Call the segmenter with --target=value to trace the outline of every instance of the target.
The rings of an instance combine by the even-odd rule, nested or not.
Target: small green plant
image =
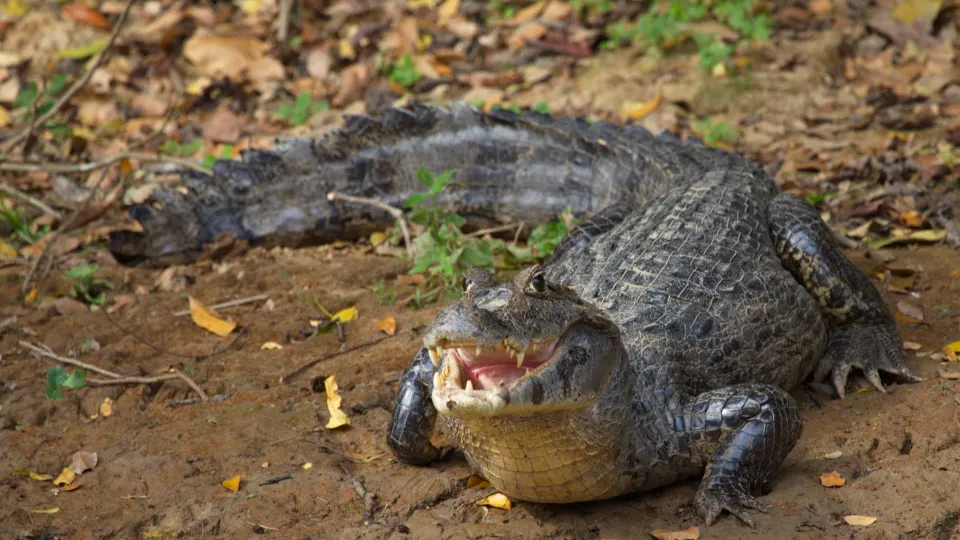
[[[59,400],[63,398],[63,394],[61,388],[77,389],[82,388],[85,384],[86,370],[76,370],[68,374],[60,365],[54,365],[47,369],[47,385],[45,393],[46,397],[51,400]]]
[[[53,106],[55,102],[55,98],[66,86],[67,80],[67,76],[63,74],[57,74],[52,77],[49,83],[38,100],[39,90],[39,85],[35,82],[29,82],[20,89],[11,106],[13,110],[29,110],[35,101],[37,102],[37,113],[41,115],[49,111]]]
[[[197,153],[203,146],[203,139],[197,138],[185,143],[180,143],[174,140],[167,140],[162,147],[161,145],[160,151],[170,156],[177,157],[190,157]]]
[[[705,144],[713,146],[719,143],[731,144],[735,142],[739,139],[739,133],[734,127],[725,122],[715,122],[709,118],[696,121],[693,124],[694,131],[701,135]]]
[[[304,124],[315,114],[328,111],[330,107],[328,100],[314,100],[310,94],[306,91],[301,91],[297,96],[294,102],[280,105],[274,112],[273,118],[282,121],[286,121],[295,126],[299,126]]]
[[[516,13],[516,7],[507,2],[495,1],[487,3],[490,14],[487,18],[491,21],[512,19]]]
[[[402,87],[408,89],[412,88],[423,76],[416,68],[414,64],[411,55],[406,54],[397,62],[388,66],[388,76],[389,80]]]
[[[707,70],[711,70],[717,65],[723,63],[726,59],[730,57],[734,49],[733,46],[715,38],[711,35],[695,35],[694,39],[697,45],[700,57],[699,65]]]
[[[208,169],[212,168],[215,162],[220,159],[226,159],[228,160],[233,158],[233,145],[224,145],[219,155],[209,154],[205,155],[201,163],[202,166]]]
[[[610,12],[614,6],[613,0],[570,0],[569,4],[575,9],[580,10],[585,8],[594,10],[599,14],[604,14]]]
[[[94,277],[99,268],[96,264],[83,263],[74,267],[67,271],[66,276],[72,283],[71,297],[81,299],[88,304],[97,305],[103,305],[106,299],[106,294],[104,289],[113,289],[113,284],[109,281]]]
[[[5,199],[0,196],[0,219],[6,222],[14,235],[27,245],[33,244],[51,231],[50,226],[47,225],[37,228],[26,218],[20,215],[18,211],[14,208],[7,208]]]
[[[381,278],[374,287],[374,293],[377,297],[381,305],[393,305],[396,301],[397,295],[396,290],[392,287],[388,289],[384,278]]]
[[[544,101],[540,101],[533,106],[532,109],[537,112],[548,115],[552,114],[552,110],[548,103]]]

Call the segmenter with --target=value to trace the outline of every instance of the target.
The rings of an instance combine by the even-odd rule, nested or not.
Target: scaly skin
[[[568,236],[542,271],[531,268],[506,285],[474,273],[469,291],[437,317],[402,381],[387,443],[404,463],[425,464],[441,456],[429,439],[438,416],[450,423],[468,460],[509,496],[532,501],[572,502],[652,489],[695,475],[703,477],[694,505],[709,524],[725,510],[752,524],[748,509],[767,508],[750,493],[774,473],[801,435],[801,418],[787,391],[809,376],[831,379],[842,398],[847,375],[856,366],[881,390],[880,370],[906,381],[918,380],[904,365],[893,320],[869,279],[845,259],[811,205],[781,192],[759,165],[739,155],[664,134],[655,137],[640,128],[501,111],[486,114],[460,103],[445,109],[422,105],[384,111],[382,119],[350,117],[344,128],[318,140],[289,140],[270,152],[250,152],[242,162],[218,162],[212,176],[185,175],[187,194],[161,189],[153,195],[161,205],[141,205],[131,212],[143,224],[143,235],[115,235],[112,249],[120,259],[190,259],[223,232],[256,244],[321,239],[389,218],[367,207],[329,202],[329,191],[379,198],[394,205],[421,188],[415,172],[457,169],[453,190],[440,202],[465,215],[473,226],[506,219],[533,222],[551,218],[568,205],[589,218]],[[533,357],[529,344],[550,341],[556,348],[547,362],[511,384],[478,392],[464,387],[460,344],[500,344]],[[450,345],[435,368],[428,348]]]

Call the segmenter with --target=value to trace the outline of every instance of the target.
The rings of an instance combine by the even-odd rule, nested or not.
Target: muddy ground
[[[178,267],[162,276],[162,270],[121,267],[102,250],[71,254],[43,283],[42,297],[70,290],[57,276],[80,259],[99,263],[120,294],[136,294],[136,302],[108,315],[102,310],[60,315],[54,307],[22,307],[17,300],[25,269],[15,265],[0,267],[0,320],[12,321],[0,333],[0,538],[128,539],[149,537],[292,538],[643,538],[651,530],[701,526],[702,538],[960,538],[960,381],[940,377],[941,363],[928,354],[960,338],[960,253],[944,245],[897,245],[888,248],[899,268],[909,268],[917,282],[906,288],[877,282],[892,309],[904,299],[924,308],[921,324],[899,324],[904,339],[921,347],[904,353],[909,366],[926,380],[913,385],[890,384],[887,395],[865,388],[839,401],[803,387],[792,393],[802,405],[805,430],[765,499],[774,507],[768,515],[755,514],[755,530],[727,516],[705,529],[692,508],[697,478],[662,490],[596,503],[554,506],[518,502],[508,511],[473,504],[493,490],[465,488],[470,471],[460,453],[429,467],[408,467],[394,461],[384,441],[398,377],[418,345],[418,332],[437,311],[384,304],[374,290],[381,279],[400,299],[412,294],[412,286],[395,284],[408,268],[404,262],[355,245],[249,251],[225,260]],[[844,69],[837,56],[841,34],[829,31],[782,41],[790,59],[769,59],[748,78],[720,81],[691,69],[689,58],[649,65],[631,53],[608,53],[580,62],[573,74],[512,97],[520,106],[545,101],[564,113],[617,111],[624,100],[651,100],[660,86],[668,102],[642,121],[652,129],[671,128],[697,116],[717,115],[740,123],[743,150],[770,163],[803,145],[815,150],[805,163],[790,155],[776,180],[787,187],[826,180],[836,163],[812,163],[833,151],[855,156],[890,136],[882,125],[853,131],[847,124],[861,95],[840,84],[824,84],[824,78]],[[27,354],[20,341],[43,342],[55,351],[128,375],[150,374],[171,366],[181,368],[221,402],[170,406],[195,395],[180,382],[71,390],[58,402],[44,397],[46,360]],[[209,305],[264,293],[271,299],[220,311],[240,324],[240,331],[221,339],[174,313],[187,308],[186,293]],[[59,494],[52,484],[12,473],[15,468],[56,475],[79,450],[99,453],[99,465],[76,480],[80,488]],[[334,331],[304,340],[301,332],[319,315],[314,300],[331,311],[356,305],[360,316],[346,325],[343,344]],[[382,337],[375,322],[390,315],[397,317],[399,333],[370,347],[324,360],[299,376],[281,383],[280,378],[305,362]],[[336,372],[350,428],[325,430],[328,414],[321,379]],[[366,524],[358,483],[379,500],[371,523]],[[848,481],[842,488],[823,488],[818,476],[835,470]],[[866,271],[879,264],[860,247],[847,252]],[[854,527],[841,521],[846,514],[877,517],[870,527]],[[943,140],[942,126],[915,134],[919,140]],[[220,483],[239,474],[243,480],[236,494]],[[810,193],[836,190],[839,179],[807,189]],[[114,400],[112,415],[97,414],[105,397]],[[268,340],[284,344],[281,350],[262,350]],[[822,457],[840,451],[838,460]]]

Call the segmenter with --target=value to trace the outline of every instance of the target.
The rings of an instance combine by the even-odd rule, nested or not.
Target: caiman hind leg
[[[682,414],[675,419],[675,429],[689,439],[696,457],[707,465],[695,499],[695,507],[709,527],[725,509],[752,527],[753,521],[747,510],[752,508],[766,513],[770,507],[752,495],[753,491],[763,485],[780,466],[799,439],[802,431],[802,419],[795,401],[786,391],[771,385],[738,385],[702,393],[682,409]]]
[[[902,342],[895,322],[879,292],[867,276],[856,267],[841,251],[827,226],[821,219],[813,206],[802,198],[791,194],[782,194],[775,198],[769,209],[769,222],[776,250],[783,264],[817,301],[830,326],[830,337],[826,352],[814,374],[814,380],[819,383],[832,373],[832,383],[840,398],[844,397],[847,378],[853,367],[861,369],[868,380],[881,391],[885,391],[879,371],[887,372],[905,383],[921,380],[907,368],[901,356]]]
[[[443,453],[430,442],[437,415],[436,409],[431,398],[435,368],[430,358],[427,348],[421,347],[415,355],[411,364],[402,374],[388,435],[387,443],[400,461],[413,465],[423,465],[439,459]]]

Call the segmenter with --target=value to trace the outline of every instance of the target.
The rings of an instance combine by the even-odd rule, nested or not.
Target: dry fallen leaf
[[[638,120],[644,118],[656,109],[660,105],[662,98],[659,87],[656,94],[651,100],[644,102],[624,102],[621,107],[621,114],[630,120]]]
[[[307,470],[311,469],[313,466],[314,465],[310,462],[307,462],[302,465],[302,469]]]
[[[394,316],[390,315],[383,319],[376,322],[376,327],[380,330],[384,331],[387,335],[391,336],[395,335],[397,327],[397,323]]]
[[[826,459],[837,459],[841,457],[843,452],[839,451],[835,451],[825,454],[824,454],[823,458]]]
[[[657,529],[648,533],[659,540],[696,540],[700,538],[700,532],[698,527],[694,526],[687,529],[674,531],[673,530]]]
[[[326,426],[327,429],[335,429],[342,426],[350,426],[350,421],[346,414],[341,409],[342,398],[338,394],[338,386],[336,382],[336,372],[327,377],[324,382],[327,399],[327,404],[330,414],[330,418]]]
[[[848,515],[843,518],[846,523],[851,525],[866,526],[870,525],[877,521],[876,517],[869,516],[853,515]]]
[[[32,510],[31,513],[40,514],[55,514],[59,512],[59,508],[51,508],[47,509],[42,509]]]
[[[185,42],[183,48],[184,57],[206,75],[214,78],[225,76],[231,79],[238,79],[246,72],[252,72],[255,65],[262,59],[270,46],[267,42],[245,37],[239,37],[208,35],[195,35]]]
[[[460,8],[460,0],[445,0],[443,4],[440,5],[437,11],[437,21],[440,26],[445,26],[449,20],[459,12]]]
[[[77,483],[73,483],[68,485],[67,485],[60,488],[61,493],[62,492],[68,492],[73,491],[82,487],[82,484]]]
[[[32,479],[40,481],[45,481],[52,480],[53,476],[48,474],[44,474],[38,473],[24,469],[16,469],[11,472],[16,475],[28,476]]]
[[[547,27],[542,23],[534,21],[523,25],[516,29],[511,35],[507,37],[506,42],[511,50],[518,50],[524,47],[528,41],[536,41],[542,38],[547,32]]]
[[[895,318],[903,323],[916,324],[922,322],[924,318],[923,308],[902,300],[897,303],[897,311],[895,314]]]
[[[845,485],[846,481],[838,472],[834,471],[830,473],[825,473],[820,475],[820,481],[822,486],[827,487],[841,487]]]
[[[273,341],[269,341],[262,344],[261,350],[277,350],[282,349],[282,345]]]
[[[98,460],[98,455],[94,452],[79,451],[73,454],[70,467],[76,474],[81,474],[96,467]]]
[[[339,311],[330,318],[334,321],[338,321],[342,323],[345,323],[355,319],[358,314],[356,307],[350,307]]]
[[[76,474],[70,467],[65,467],[57,478],[52,482],[58,487],[62,487],[66,485],[72,484],[76,478]]]
[[[941,378],[949,380],[960,380],[960,372],[956,372],[946,371],[941,369],[937,372]]]
[[[483,489],[484,488],[490,487],[491,484],[485,479],[475,474],[471,474],[467,480],[466,487],[469,488]]]
[[[918,343],[910,341],[904,341],[903,344],[903,349],[906,350],[912,350],[914,351],[922,349],[922,345]]]
[[[222,486],[230,490],[235,493],[237,493],[239,489],[241,477],[239,475],[223,481]]]
[[[501,493],[495,493],[487,497],[476,502],[477,505],[486,506],[507,510],[511,510],[511,503],[507,496]]]
[[[85,25],[105,30],[111,29],[111,25],[101,13],[94,9],[86,5],[78,3],[63,5],[61,9],[61,14],[66,18]]]
[[[958,354],[955,348],[951,346],[953,344],[948,344],[947,346],[943,347],[942,352],[946,357],[948,361],[954,362],[958,361]]]
[[[195,299],[192,296],[188,295],[189,306],[192,320],[197,325],[221,337],[228,335],[236,328],[236,323],[226,321],[220,318],[217,314]]]
[[[102,416],[107,417],[111,416],[113,413],[113,400],[109,397],[105,397],[101,404],[99,406],[99,411]]]

